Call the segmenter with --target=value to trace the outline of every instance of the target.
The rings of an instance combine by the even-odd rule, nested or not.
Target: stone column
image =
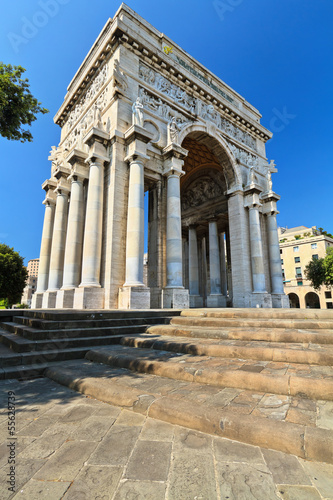
[[[55,207],[56,200],[54,192],[54,185],[51,189],[47,183],[47,192],[46,197],[43,203],[45,207],[44,221],[41,244],[37,285],[36,293],[32,296],[31,308],[42,308],[43,294],[48,289],[49,271],[53,231]]]
[[[126,279],[124,287],[140,287],[144,286],[143,281],[144,238],[144,163],[139,157],[133,156],[130,161],[129,186],[127,224],[126,247]]]
[[[221,290],[223,295],[227,297],[227,291],[228,287],[227,282],[227,272],[226,263],[225,242],[225,234],[224,232],[220,234],[220,252],[221,272]]]
[[[89,176],[87,197],[85,222],[83,243],[82,272],[81,282],[78,289],[76,287],[74,298],[74,308],[84,309],[85,308],[89,309],[93,308],[100,309],[104,307],[104,291],[101,287],[100,280],[103,222],[104,177],[104,164],[109,161],[106,148],[107,141],[109,136],[103,131],[94,127],[83,140],[89,147],[89,155],[86,162],[89,166]]]
[[[202,307],[203,305],[202,297],[200,297],[199,290],[199,277],[198,254],[198,248],[196,226],[190,226],[189,229],[189,283],[190,307]]]
[[[143,280],[144,252],[144,163],[150,158],[146,155],[147,143],[153,138],[150,133],[140,126],[135,124],[130,127],[124,135],[128,150],[128,155],[125,159],[129,164],[129,177],[128,200],[127,222],[126,245],[126,254],[125,283],[119,290],[119,309],[150,309],[150,289],[144,285]]]
[[[272,303],[273,307],[280,307],[289,308],[290,306],[289,300],[284,291],[282,273],[281,259],[278,235],[276,216],[278,212],[276,208],[276,202],[281,198],[272,191],[263,195],[262,199],[264,203],[263,206],[263,211],[266,215],[268,239],[268,246],[270,266],[270,272],[272,291]]]
[[[72,170],[68,180],[71,181],[71,191],[69,208],[67,233],[64,262],[64,271],[63,284],[61,289],[57,295],[56,308],[73,308],[75,288],[79,286],[81,275],[83,240],[84,214],[84,190],[83,183],[87,176],[87,166],[83,162],[87,155],[75,149],[67,160],[73,164]]]
[[[184,290],[182,279],[182,244],[181,221],[180,182],[180,176],[184,173],[182,170],[183,160],[188,152],[176,144],[172,144],[164,148],[164,160],[165,173],[167,180],[167,196],[166,219],[166,286],[163,291],[163,308],[185,308],[189,307],[189,299],[188,290]]]
[[[219,242],[217,226],[217,222],[214,220],[209,222],[209,259],[210,281],[210,294],[207,298],[207,307],[226,307],[226,299],[222,296],[221,289],[221,274],[220,259]]]
[[[44,293],[42,307],[45,308],[55,308],[57,292],[60,288],[62,286],[63,278],[64,254],[67,230],[68,210],[69,185],[63,176],[59,181],[58,186],[55,191],[57,195],[55,212],[50,261],[48,288],[46,292]]]

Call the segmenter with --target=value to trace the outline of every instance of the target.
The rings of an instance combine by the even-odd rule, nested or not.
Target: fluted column
[[[267,224],[268,236],[269,248],[270,268],[272,288],[272,293],[277,294],[283,294],[284,292],[282,274],[281,258],[277,228],[276,213],[272,212],[272,213],[267,214]]]
[[[83,235],[84,213],[84,203],[83,178],[76,175],[72,175],[69,177],[71,180],[71,194],[69,207],[68,224],[66,244],[65,250],[64,267],[63,289],[69,289],[77,287],[80,283],[81,263],[82,255]]]
[[[189,289],[190,295],[199,295],[199,280],[198,257],[197,234],[195,226],[191,226],[189,229]]]
[[[220,236],[220,252],[221,272],[221,290],[223,295],[227,297],[227,287],[228,289],[227,282],[227,272],[226,263],[225,242],[225,233],[221,233]]]
[[[82,266],[82,279],[79,287],[100,287],[100,273],[101,259],[102,237],[103,211],[104,181],[104,164],[107,159],[98,155],[93,155],[86,161],[90,164],[89,173],[89,178],[87,199],[84,237]]]
[[[219,243],[218,236],[217,225],[216,221],[209,221],[209,258],[210,280],[210,294],[221,294],[221,275],[220,260]]]
[[[64,255],[67,229],[68,209],[68,200],[69,190],[64,187],[57,187],[55,191],[57,193],[54,223],[50,261],[50,266],[48,287],[48,291],[56,291],[62,286],[63,276]]]
[[[127,224],[126,247],[126,280],[124,286],[144,286],[143,281],[144,236],[144,165],[142,160],[137,157],[133,157],[130,162],[129,187]]]
[[[261,231],[260,225],[259,208],[258,204],[255,204],[249,207],[249,223],[250,235],[251,257],[252,272],[253,290],[255,292],[266,292],[264,265]]]
[[[45,206],[45,210],[42,236],[40,253],[39,266],[38,278],[37,283],[37,288],[36,293],[43,292],[48,288],[49,275],[50,261],[52,241],[54,220],[55,206],[55,199],[47,199],[42,202]]]
[[[181,222],[180,188],[180,178],[181,172],[177,171],[169,171],[167,178],[167,210],[166,233],[166,257],[167,283],[166,288],[183,288],[182,277],[182,245]]]

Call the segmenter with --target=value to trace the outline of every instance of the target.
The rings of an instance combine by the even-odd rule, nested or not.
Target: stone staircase
[[[76,311],[70,312],[61,310],[57,311],[26,310],[15,313],[2,311],[0,318],[0,378],[17,378],[38,376],[52,363],[66,360],[83,358],[87,352],[98,346],[118,344],[123,336],[144,333],[149,325],[169,323],[171,316],[178,315],[180,311],[94,311]]]
[[[333,463],[333,311],[316,310],[240,309],[199,309],[182,311],[180,315],[172,317],[164,324],[151,324],[144,332],[121,336],[118,344],[94,348],[85,354],[85,360],[63,363],[61,368],[52,367],[44,373],[54,380],[91,396],[176,424],[243,442],[294,454],[303,458]]]

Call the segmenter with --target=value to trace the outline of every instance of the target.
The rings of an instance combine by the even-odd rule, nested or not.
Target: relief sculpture
[[[196,207],[210,200],[217,198],[223,194],[221,188],[213,179],[209,178],[201,178],[194,182],[190,186],[182,196],[182,210],[186,210],[193,207]]]

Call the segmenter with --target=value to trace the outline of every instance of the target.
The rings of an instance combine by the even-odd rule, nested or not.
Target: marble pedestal
[[[290,303],[289,298],[287,295],[283,294],[273,294],[273,292],[271,295],[272,299],[272,307],[275,308],[290,308]]]
[[[162,308],[166,308],[185,309],[189,308],[189,290],[182,288],[164,288],[162,291]]]
[[[56,307],[56,303],[57,291],[45,291],[43,294],[42,304],[42,308],[45,309],[55,308]]]
[[[272,299],[271,294],[264,292],[253,292],[249,294],[249,303],[248,307],[257,308],[255,307],[266,308],[272,308]]]
[[[119,288],[118,305],[118,309],[150,309],[150,288],[142,286],[138,287],[132,287],[128,286]]]
[[[74,300],[75,290],[74,288],[70,289],[62,289],[57,292],[56,304],[56,308],[58,309],[69,308],[73,308],[74,304]]]
[[[189,295],[189,304],[190,308],[202,308],[203,306],[203,297],[202,297],[199,295]]]
[[[42,308],[43,296],[43,292],[37,292],[33,295],[31,303],[31,309],[40,309]]]
[[[73,305],[74,309],[104,309],[104,292],[105,292],[104,288],[96,287],[80,287],[75,289],[74,298],[74,303]]]
[[[150,308],[153,309],[161,309],[162,307],[162,292],[161,288],[157,287],[150,287]]]
[[[219,308],[226,307],[227,305],[227,301],[225,296],[221,294],[211,294],[207,296],[207,307],[210,308]]]

